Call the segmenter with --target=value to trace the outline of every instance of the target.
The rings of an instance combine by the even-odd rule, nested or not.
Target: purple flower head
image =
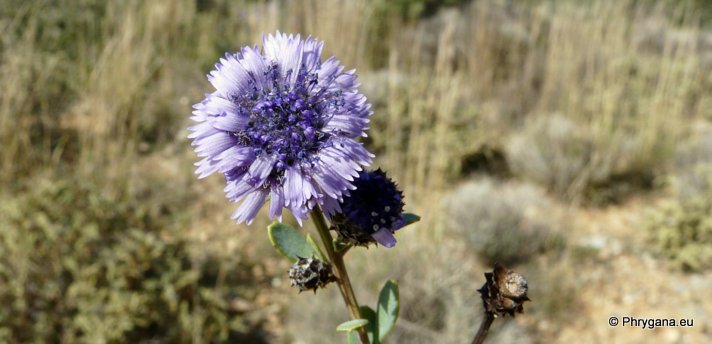
[[[363,171],[359,173],[359,177],[353,183],[356,189],[352,191],[340,202],[341,212],[332,217],[333,227],[339,234],[342,239],[358,245],[367,245],[375,241],[387,247],[392,247],[397,243],[393,233],[406,224],[402,216],[404,206],[402,193],[394,182],[381,170]]]
[[[250,224],[268,198],[270,202],[269,212],[270,218],[281,218],[283,208],[288,208],[300,222],[315,205],[321,205],[329,215],[340,209],[338,203],[349,189],[354,189],[352,182],[362,167],[370,164],[373,156],[356,139],[360,136],[365,137],[371,111],[366,99],[357,89],[358,84],[354,70],[346,71],[334,57],[321,61],[323,43],[310,37],[303,41],[297,36],[279,33],[263,37],[263,51],[246,46],[234,54],[226,54],[209,74],[208,78],[216,90],[195,106],[191,119],[199,123],[189,128],[193,146],[201,160],[195,165],[200,179],[216,172],[224,174],[227,184],[224,191],[231,202],[242,202],[231,218]]]

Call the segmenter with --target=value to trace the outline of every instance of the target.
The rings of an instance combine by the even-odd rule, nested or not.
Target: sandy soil
[[[579,287],[580,311],[573,311],[571,322],[556,332],[556,342],[571,343],[712,343],[712,272],[696,273],[685,273],[669,268],[665,260],[646,251],[645,233],[641,233],[640,220],[651,200],[635,199],[622,206],[581,211],[577,219],[576,230],[569,237],[574,244],[596,252],[592,262],[577,268],[576,283]],[[652,329],[638,321],[638,327],[623,323],[623,317],[633,317],[640,320],[647,319],[688,319],[693,321],[693,327],[657,327]],[[611,316],[617,317],[619,323],[616,327],[608,325]],[[555,325],[545,323],[537,325],[544,330]]]

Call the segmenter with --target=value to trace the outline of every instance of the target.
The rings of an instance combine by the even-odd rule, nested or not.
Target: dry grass
[[[0,158],[0,198],[26,192],[37,179],[89,179],[117,202],[139,202],[154,179],[170,180],[194,196],[183,201],[182,210],[190,220],[183,230],[199,246],[194,256],[244,257],[249,254],[268,254],[248,246],[263,232],[256,227],[247,232],[228,221],[231,207],[223,199],[219,177],[199,182],[189,175],[194,158],[184,134],[190,108],[209,87],[204,75],[221,54],[259,41],[262,33],[278,30],[310,34],[326,41],[325,53],[337,55],[348,68],[356,68],[375,111],[367,144],[378,156],[376,161],[405,189],[408,210],[422,214],[425,221],[400,235],[398,248],[354,253],[352,274],[360,276],[356,289],[369,302],[385,278],[399,277],[404,295],[404,317],[393,337],[410,342],[435,338],[444,343],[464,342],[477,316],[474,286],[485,268],[446,226],[443,211],[434,206],[462,177],[467,157],[486,145],[507,154],[516,177],[540,183],[567,201],[581,201],[591,186],[600,187],[621,176],[631,179],[663,173],[680,139],[690,132],[690,122],[712,120],[712,39],[704,3],[689,1],[589,1],[584,4],[560,1],[478,1],[415,20],[393,13],[387,1],[226,1],[100,1],[38,0],[26,3],[14,0],[0,11]],[[570,123],[575,137],[586,137],[583,152],[567,150],[567,142],[530,137],[532,144],[514,144],[532,123],[548,122],[555,115]],[[317,321],[320,307],[335,305],[335,297],[308,298],[301,294],[299,304],[311,304],[310,317],[293,308],[283,319],[291,334],[273,328],[287,338],[301,328]],[[543,152],[554,156],[531,165],[529,158]],[[390,262],[373,270],[372,260]]]

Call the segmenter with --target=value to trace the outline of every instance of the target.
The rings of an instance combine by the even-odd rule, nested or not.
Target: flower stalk
[[[475,338],[473,339],[472,344],[482,344],[488,334],[489,329],[493,322],[495,318],[494,313],[487,311],[485,311],[485,314],[479,329],[476,334]]]
[[[334,274],[341,293],[352,319],[362,319],[358,303],[356,298],[348,275],[342,255],[335,252],[333,242],[333,238],[331,235],[323,213],[320,207],[317,204],[310,213],[310,216],[314,222],[315,226],[324,246],[328,257],[334,269]],[[359,327],[357,331],[360,340],[362,344],[369,344],[369,340],[364,327]]]

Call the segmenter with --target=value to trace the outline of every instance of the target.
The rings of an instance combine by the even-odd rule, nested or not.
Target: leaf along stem
[[[314,222],[316,228],[325,248],[328,257],[334,268],[334,273],[337,279],[338,285],[345,303],[350,313],[352,319],[362,319],[358,304],[346,269],[342,255],[336,253],[334,249],[333,238],[331,235],[323,213],[319,205],[316,205],[310,213],[310,216]],[[356,330],[362,344],[370,344],[368,336],[364,327],[361,327]]]

